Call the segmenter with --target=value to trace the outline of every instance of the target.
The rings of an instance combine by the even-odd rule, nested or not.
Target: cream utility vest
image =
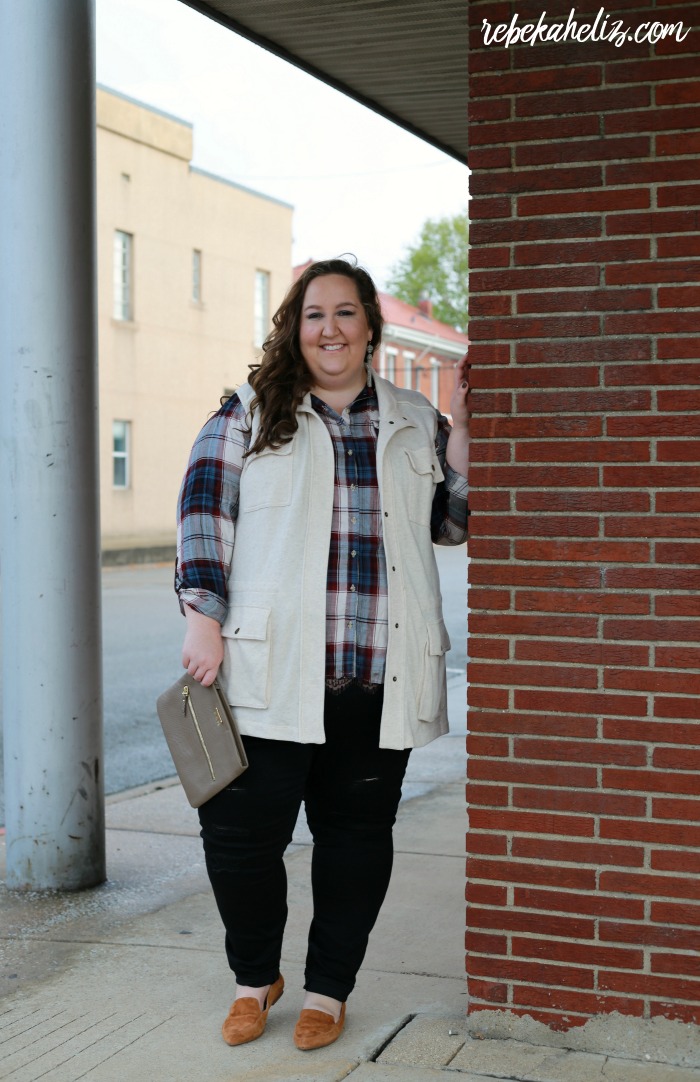
[[[330,435],[307,394],[298,410],[299,427],[290,443],[245,458],[228,587],[229,610],[223,629],[225,652],[221,675],[242,734],[306,743],[324,743],[326,620],[326,585],[334,490],[334,453]],[[387,565],[389,630],[380,747],[398,749],[422,746],[448,731],[445,654],[450,645],[443,619],[439,581],[430,530],[431,509],[435,486],[444,478],[435,450],[437,419],[434,407],[418,392],[398,388],[375,376],[380,416],[377,463]],[[255,393],[247,382],[237,392],[247,410]]]

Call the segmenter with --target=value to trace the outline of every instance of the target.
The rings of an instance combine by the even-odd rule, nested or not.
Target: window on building
[[[270,315],[269,309],[270,281],[270,275],[268,271],[256,270],[255,275],[254,316],[254,343],[256,347],[261,347],[269,331]]]
[[[202,299],[202,254],[201,250],[193,249],[192,256],[192,301],[196,303],[201,303]]]
[[[113,269],[114,300],[113,307],[113,315],[116,320],[129,321],[133,319],[133,285],[132,280],[133,238],[131,234],[117,230],[114,236]]]
[[[387,348],[385,355],[385,378],[391,382],[395,382],[396,374],[397,351]]]
[[[440,373],[440,362],[434,358],[430,358],[431,386],[431,402],[435,407],[439,407]]]
[[[404,386],[409,389],[413,389],[414,385],[414,368],[415,354],[410,352],[404,352]]]
[[[130,432],[131,426],[130,421],[114,420],[112,428],[113,440],[112,458],[113,462],[113,487],[123,489],[130,487]]]

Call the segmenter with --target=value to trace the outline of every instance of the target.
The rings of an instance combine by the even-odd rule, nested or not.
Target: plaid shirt
[[[366,386],[340,415],[315,396],[310,397],[314,409],[327,426],[335,454],[335,490],[327,578],[326,641],[326,681],[329,687],[341,687],[353,681],[367,687],[383,683],[388,631],[388,589],[376,468],[376,448],[380,413],[375,390]],[[205,425],[193,449],[179,497],[176,587],[181,602],[223,623],[227,610],[227,579],[231,560],[243,457],[250,443],[244,408],[235,393]],[[446,479],[436,488],[431,521],[431,537],[436,544],[461,544],[467,537],[467,481],[446,463],[445,454],[450,428],[446,418],[439,413],[435,448]]]

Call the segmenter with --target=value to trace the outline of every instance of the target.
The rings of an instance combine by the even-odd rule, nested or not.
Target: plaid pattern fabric
[[[312,396],[312,404],[328,428],[333,444],[335,459],[335,490],[327,577],[326,612],[326,681],[333,687],[341,687],[353,680],[365,686],[382,683],[388,631],[387,571],[383,543],[380,503],[376,472],[376,448],[379,425],[377,395],[366,386],[355,401],[339,415],[322,401]]]
[[[328,428],[335,454],[335,491],[327,577],[326,643],[326,684],[340,688],[353,681],[367,687],[383,683],[388,631],[387,608],[387,577],[376,470],[376,448],[379,425],[379,410],[375,390],[367,386],[340,415],[313,395],[311,404]],[[227,609],[227,579],[233,546],[240,477],[249,440],[243,407],[235,394],[206,424],[194,446],[180,493],[178,512],[178,550],[175,586],[181,602],[223,623]],[[435,544],[460,544],[467,538],[467,481],[446,464],[445,452],[450,429],[446,418],[439,414],[435,448],[446,479],[436,490],[430,527]]]

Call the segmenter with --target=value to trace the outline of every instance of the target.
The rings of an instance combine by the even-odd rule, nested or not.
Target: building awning
[[[301,68],[466,164],[467,152],[467,73],[468,33],[467,0],[270,0],[181,0],[189,6]],[[293,103],[280,101],[280,122]]]

